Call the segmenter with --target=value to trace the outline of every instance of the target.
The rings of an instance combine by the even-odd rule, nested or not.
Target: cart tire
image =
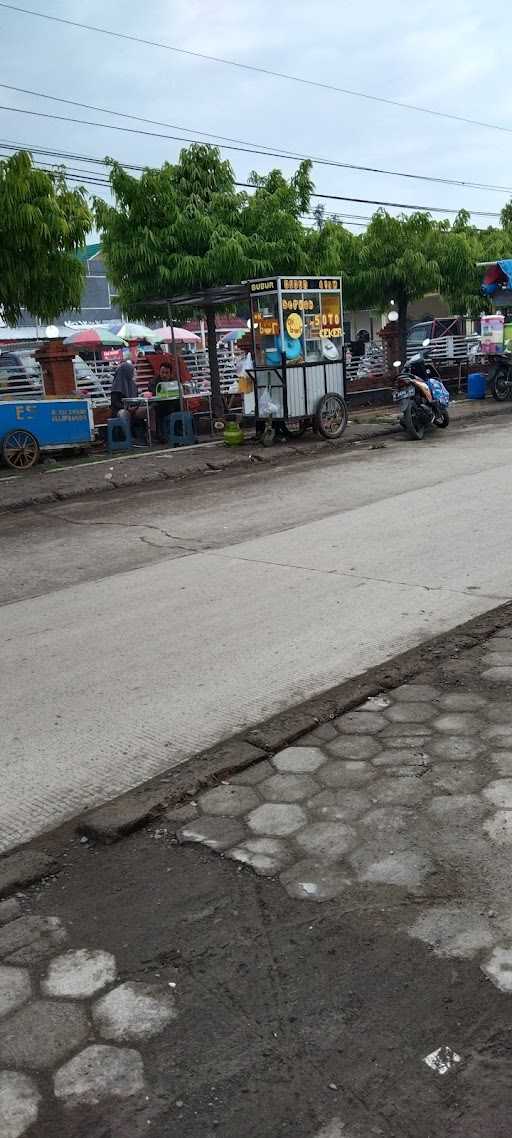
[[[330,440],[338,439],[345,431],[348,420],[348,409],[344,400],[338,393],[330,392],[321,397],[317,406],[314,421],[314,430],[323,437]]]
[[[34,435],[22,428],[17,428],[7,432],[2,441],[2,456],[5,463],[10,467],[16,470],[26,470],[32,467],[37,461],[39,457],[39,445]]]
[[[266,425],[260,437],[260,440],[263,446],[268,447],[272,446],[275,440],[276,436],[276,428],[270,425]]]
[[[308,428],[308,422],[304,420],[296,420],[298,421],[288,420],[282,423],[282,431],[286,438],[293,439],[302,437]]]

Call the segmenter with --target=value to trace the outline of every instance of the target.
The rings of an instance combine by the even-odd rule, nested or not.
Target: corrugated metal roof
[[[93,243],[87,245],[82,249],[78,250],[76,255],[81,262],[84,263],[96,257],[101,251],[101,243]]]

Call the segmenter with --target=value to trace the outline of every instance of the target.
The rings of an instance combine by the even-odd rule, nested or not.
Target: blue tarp
[[[497,261],[494,266],[490,267],[485,275],[481,290],[485,295],[492,296],[501,289],[505,289],[512,290],[512,261],[511,259]]]
[[[507,277],[507,283],[505,287],[512,289],[512,259],[508,259],[506,260],[501,260],[497,262],[500,268]]]

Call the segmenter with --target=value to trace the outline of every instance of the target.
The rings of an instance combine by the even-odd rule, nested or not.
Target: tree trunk
[[[407,358],[407,317],[408,299],[404,296],[400,296],[397,302],[399,319],[398,322],[400,353],[400,360],[404,366]]]
[[[214,307],[206,307],[205,311],[207,330],[209,367],[210,369],[211,387],[212,405],[213,412],[216,417],[223,417],[225,412],[223,400],[220,385],[220,376],[218,363],[216,334],[215,311]]]

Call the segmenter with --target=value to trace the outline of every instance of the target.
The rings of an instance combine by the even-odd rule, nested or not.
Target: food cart
[[[295,438],[311,427],[327,439],[336,439],[344,432],[347,422],[347,409],[344,398],[343,325],[341,277],[276,277],[248,281],[253,356],[252,365],[244,370],[252,382],[251,389],[244,393],[244,413],[255,418],[262,442],[270,446],[278,432]]]
[[[278,433],[296,437],[311,426],[327,439],[337,439],[343,432],[347,423],[347,409],[344,398],[343,320],[341,277],[308,277],[292,275],[252,279],[236,285],[223,285],[158,299],[148,299],[143,303],[146,310],[167,308],[169,324],[173,327],[173,308],[202,309],[214,321],[215,310],[226,310],[238,305],[249,311],[252,352],[238,383],[244,397],[244,416],[254,420],[263,444],[270,445]]]
[[[91,401],[87,399],[72,397],[68,398],[37,398],[32,400],[25,398],[0,398],[0,454],[6,465],[18,471],[27,470],[35,464],[41,451],[49,451],[88,446],[94,439],[94,427]]]

